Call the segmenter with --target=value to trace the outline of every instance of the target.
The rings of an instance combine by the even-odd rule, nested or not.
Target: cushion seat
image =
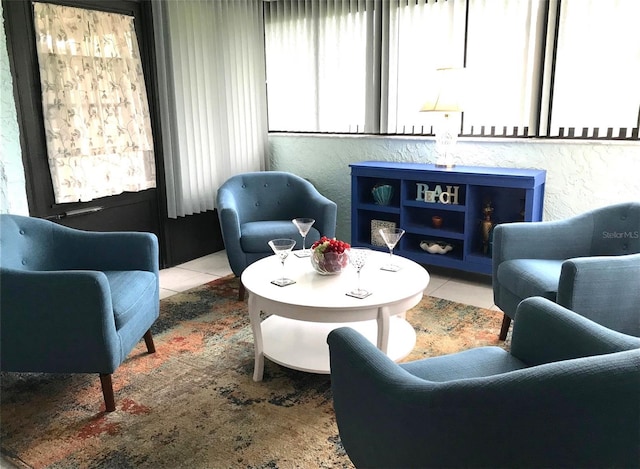
[[[244,252],[251,253],[262,253],[266,251],[271,251],[268,242],[273,239],[280,238],[287,238],[296,239],[300,238],[298,230],[291,220],[271,220],[269,221],[254,221],[245,223],[241,225],[241,232],[240,243]],[[320,238],[320,234],[318,230],[312,227],[307,236],[306,241],[307,249],[314,242]],[[293,249],[301,249],[302,245],[297,244]]]
[[[113,312],[115,319],[116,329],[121,329],[132,318],[137,315],[139,303],[149,296],[153,297],[155,293],[157,278],[153,272],[133,270],[134,271],[103,271],[107,278],[111,292]]]
[[[463,379],[487,377],[526,368],[526,364],[502,348],[493,346],[486,346],[467,350],[461,352],[400,364],[400,367],[419,378],[434,382],[443,382]]]
[[[516,259],[503,262],[498,266],[497,275],[498,280],[503,287],[507,289],[520,298],[526,298],[536,296],[541,296],[550,300],[556,301],[558,286],[563,260],[535,259]]]

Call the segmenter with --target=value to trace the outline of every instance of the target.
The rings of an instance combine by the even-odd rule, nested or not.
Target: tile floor
[[[425,293],[432,296],[485,308],[498,309],[494,306],[491,285],[491,280],[489,276],[433,267],[428,267],[431,279]],[[171,268],[163,269],[160,273],[160,295],[161,299],[197,286],[232,273],[228,263],[225,250],[223,250],[185,263]]]

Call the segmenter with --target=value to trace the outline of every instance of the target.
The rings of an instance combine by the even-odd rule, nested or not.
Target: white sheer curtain
[[[83,202],[128,191],[138,191],[155,187],[155,167],[152,134],[143,72],[132,16],[36,2],[34,8],[36,39],[42,89],[42,101],[48,158],[56,203]]]
[[[267,75],[269,102],[269,129],[275,131],[366,132],[374,129],[366,129],[367,112],[371,112],[367,99],[369,70],[373,65],[368,59],[370,49],[374,47],[375,37],[367,31],[373,27],[373,0],[279,0],[265,3],[265,43],[267,62]]]
[[[267,142],[267,127],[262,0],[190,0],[153,2],[154,23],[159,74],[168,215],[173,218],[214,209],[217,190],[222,183],[231,176],[240,172],[264,170],[266,166]]]

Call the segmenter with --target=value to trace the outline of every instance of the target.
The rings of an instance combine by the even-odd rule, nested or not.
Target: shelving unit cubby
[[[459,166],[452,168],[441,168],[428,164],[372,161],[351,164],[352,194],[351,225],[351,244],[386,251],[387,247],[374,244],[372,222],[377,225],[390,223],[405,230],[405,234],[393,252],[424,265],[435,265],[486,274],[491,274],[491,244],[484,244],[482,228],[483,210],[488,202],[493,210],[490,216],[493,225],[518,221],[533,222],[542,220],[546,171],[534,169]],[[393,195],[387,205],[377,204],[371,190],[378,185],[389,185],[393,187]],[[454,248],[446,254],[431,254],[420,248],[421,241],[434,241],[449,244]],[[441,228],[433,227],[432,216],[440,216],[443,220]]]

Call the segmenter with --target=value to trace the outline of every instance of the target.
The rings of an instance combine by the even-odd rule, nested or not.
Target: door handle
[[[46,217],[46,219],[50,219],[57,220],[65,218],[86,215],[98,212],[104,209],[102,208],[104,207],[98,206],[97,207],[83,208],[79,209],[71,210],[58,214]]]

